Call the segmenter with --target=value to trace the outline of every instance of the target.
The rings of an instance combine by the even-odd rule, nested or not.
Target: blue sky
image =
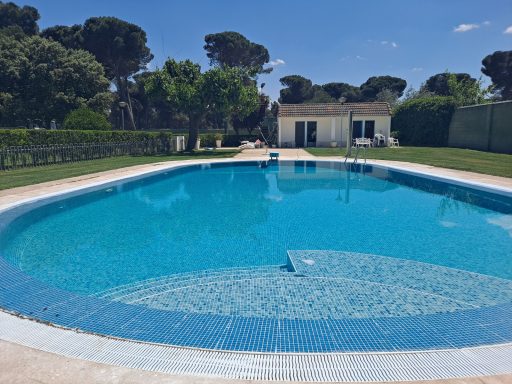
[[[266,83],[265,91],[274,99],[278,97],[280,86],[279,77],[298,73],[318,84],[335,81],[359,85],[373,75],[390,75],[405,78],[409,85],[418,88],[423,81],[433,74],[445,71],[466,72],[480,78],[481,59],[495,50],[512,50],[512,0],[366,0],[353,1],[331,0],[279,0],[264,2],[235,0],[183,1],[147,0],[92,0],[84,1],[56,0],[15,1],[19,5],[29,4],[38,8],[41,14],[40,27],[81,23],[90,16],[115,16],[139,25],[147,32],[149,46],[156,57],[149,67],[161,66],[167,57],[178,59],[189,58],[207,68],[208,62],[203,47],[205,34],[231,30],[240,32],[252,41],[262,44],[269,50],[274,66],[273,74],[261,76],[259,80]]]

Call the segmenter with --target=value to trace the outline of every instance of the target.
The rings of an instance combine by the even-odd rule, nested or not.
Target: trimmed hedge
[[[130,131],[108,131],[86,130],[59,130],[15,129],[0,129],[0,147],[17,146],[43,145],[62,144],[94,143],[117,142],[141,142],[141,141],[158,139],[169,143],[173,135],[170,131],[160,132]],[[252,135],[241,135],[231,134],[223,135],[222,145],[228,147],[238,147],[243,140],[254,141],[258,138],[263,141],[264,140],[256,133]],[[215,133],[200,133],[201,147],[215,147]],[[183,135],[188,137],[188,133]]]
[[[81,108],[70,112],[64,120],[63,127],[66,130],[112,130],[112,126],[105,116],[99,113],[89,109],[85,108]]]
[[[449,127],[452,116],[456,109],[455,101],[450,97],[434,96],[432,97],[409,100],[398,106],[393,113],[392,124],[392,131],[398,131],[400,143],[403,144],[417,146],[448,146],[448,141]]]
[[[95,143],[120,142],[139,142],[147,140],[161,140],[166,143],[170,142],[172,134],[168,132],[151,132],[129,131],[106,131],[84,130],[46,130],[24,129],[0,129],[0,147],[15,146],[45,145],[60,144]]]

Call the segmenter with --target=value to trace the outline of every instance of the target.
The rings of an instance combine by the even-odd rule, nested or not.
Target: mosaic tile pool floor
[[[456,348],[512,342],[512,281],[412,261],[354,253],[327,251],[290,251],[287,266],[229,269],[174,275],[123,286],[104,292],[96,297],[79,295],[56,289],[25,274],[0,258],[0,306],[8,310],[68,327],[123,338],[166,344],[222,350],[271,352],[359,352],[424,350]]]
[[[205,271],[199,275],[195,273],[174,275],[116,288],[98,295],[104,298],[156,309],[215,315],[307,320],[412,316],[447,312],[512,302],[512,282],[505,280],[411,261],[353,253],[321,251],[289,251],[289,265],[285,268],[277,266]]]

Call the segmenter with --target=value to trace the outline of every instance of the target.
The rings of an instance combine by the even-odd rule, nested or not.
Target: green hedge
[[[172,136],[171,132],[115,131],[77,130],[59,130],[15,129],[0,129],[0,147],[13,146],[41,145],[64,144],[116,142],[138,142],[146,140],[157,139],[169,142]],[[254,141],[257,139],[264,140],[256,133],[252,135],[239,135],[233,134],[223,135],[222,145],[226,147],[238,147],[243,140]],[[215,133],[200,133],[201,147],[215,147]]]
[[[172,134],[168,132],[149,132],[127,131],[106,131],[84,130],[46,130],[24,129],[0,129],[0,147],[13,146],[41,145],[64,144],[91,143],[120,142],[138,142],[157,139],[166,142],[170,141]]]
[[[451,97],[434,96],[432,97],[409,100],[398,106],[393,113],[392,124],[392,131],[398,131],[400,143],[402,144],[418,146],[447,146],[450,121],[457,106]]]
[[[81,108],[70,112],[64,120],[63,127],[66,130],[101,130],[103,131],[112,130],[112,126],[105,116],[99,113],[94,111],[87,108]]]

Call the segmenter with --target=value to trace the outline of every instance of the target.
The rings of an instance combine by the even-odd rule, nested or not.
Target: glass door
[[[307,124],[304,121],[300,122],[295,122],[295,145],[296,147],[301,148],[305,146],[305,124]]]
[[[353,121],[352,130],[352,139],[364,137],[363,136],[363,121]]]
[[[365,122],[364,137],[367,138],[373,139],[375,134],[375,121],[373,120],[366,120]]]
[[[311,122],[307,122],[307,147],[316,147],[317,135],[317,122],[315,121],[313,122],[309,121]]]

